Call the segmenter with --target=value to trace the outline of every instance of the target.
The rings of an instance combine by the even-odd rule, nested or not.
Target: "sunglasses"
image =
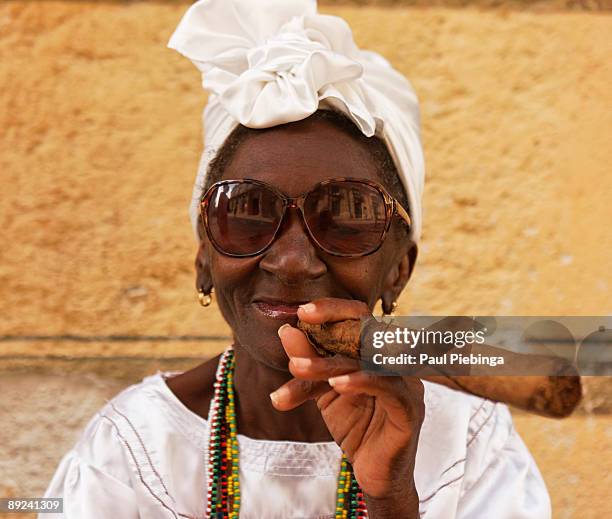
[[[288,208],[298,209],[311,239],[320,249],[334,256],[349,257],[358,257],[372,254],[380,248],[390,227],[393,216],[398,215],[411,228],[411,221],[407,211],[379,184],[365,180],[348,178],[339,178],[320,182],[307,192],[297,197],[288,197],[270,184],[253,179],[225,180],[214,183],[203,195],[200,202],[200,214],[209,240],[220,253],[233,257],[251,257],[262,253],[270,247],[279,232]]]

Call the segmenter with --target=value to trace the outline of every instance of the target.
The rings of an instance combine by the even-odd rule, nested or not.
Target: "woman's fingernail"
[[[270,397],[273,403],[277,404],[282,400],[288,396],[289,392],[285,387],[281,387],[275,391],[271,393],[270,392]]]
[[[304,369],[309,368],[310,368],[312,364],[312,360],[309,358],[305,358],[293,357],[289,360],[295,367]]]
[[[279,328],[277,332],[280,338],[282,338],[282,335],[287,328],[292,326],[287,323],[285,323]]]
[[[333,386],[338,385],[345,384],[349,382],[350,378],[348,375],[343,375],[334,377],[328,379],[328,383],[333,387]]]
[[[300,305],[299,307],[303,312],[307,313],[311,313],[315,311],[316,309],[316,305],[312,303],[306,303],[308,304]]]

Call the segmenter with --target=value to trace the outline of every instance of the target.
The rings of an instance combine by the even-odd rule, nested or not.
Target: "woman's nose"
[[[318,257],[316,245],[312,242],[298,209],[292,208],[287,210],[284,219],[274,242],[265,253],[260,263],[260,268],[273,274],[287,285],[294,285],[319,278],[327,272],[326,264]]]

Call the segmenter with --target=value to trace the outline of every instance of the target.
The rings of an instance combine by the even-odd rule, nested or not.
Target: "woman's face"
[[[233,331],[237,343],[249,351],[254,359],[281,370],[287,370],[287,358],[277,334],[278,328],[285,323],[295,325],[298,319],[289,307],[323,297],[363,300],[372,309],[379,298],[384,297],[389,303],[397,298],[410,276],[417,248],[409,241],[399,219],[395,218],[384,243],[378,251],[365,257],[353,258],[336,257],[322,251],[311,241],[297,210],[290,208],[274,243],[266,251],[256,257],[232,258],[219,253],[210,243],[204,233],[196,260],[198,286],[213,286],[220,310]],[[327,121],[306,120],[262,131],[248,137],[239,146],[230,164],[224,172],[223,179],[253,178],[272,184],[288,196],[298,196],[323,180],[339,177],[357,177],[381,183],[377,167],[366,146]]]

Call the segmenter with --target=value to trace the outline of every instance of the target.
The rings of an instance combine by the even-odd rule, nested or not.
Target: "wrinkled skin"
[[[376,302],[382,298],[384,308],[390,308],[410,278],[416,257],[416,245],[407,239],[406,229],[399,218],[395,218],[385,241],[377,252],[361,258],[335,257],[320,250],[311,241],[296,210],[289,210],[277,240],[263,254],[250,258],[233,258],[222,255],[211,245],[204,231],[200,230],[202,240],[196,256],[197,286],[207,291],[214,286],[217,304],[233,332],[236,361],[235,384],[239,432],[250,437],[274,440],[313,441],[337,441],[352,463],[356,477],[366,495],[370,517],[418,517],[418,504],[413,475],[417,441],[424,414],[423,388],[419,379],[376,376],[360,371],[356,361],[340,357],[319,358],[302,333],[295,327],[298,317],[307,322],[319,323],[371,314]],[[322,180],[338,177],[355,177],[381,182],[378,169],[367,146],[325,121],[306,120],[258,132],[240,144],[232,161],[223,173],[223,179],[255,178],[273,184],[288,196],[298,196]],[[206,418],[217,358],[169,381],[169,386],[188,407]],[[252,303],[263,297],[290,302],[313,302],[315,307],[300,308],[297,315],[285,319],[271,318],[261,313]]]

